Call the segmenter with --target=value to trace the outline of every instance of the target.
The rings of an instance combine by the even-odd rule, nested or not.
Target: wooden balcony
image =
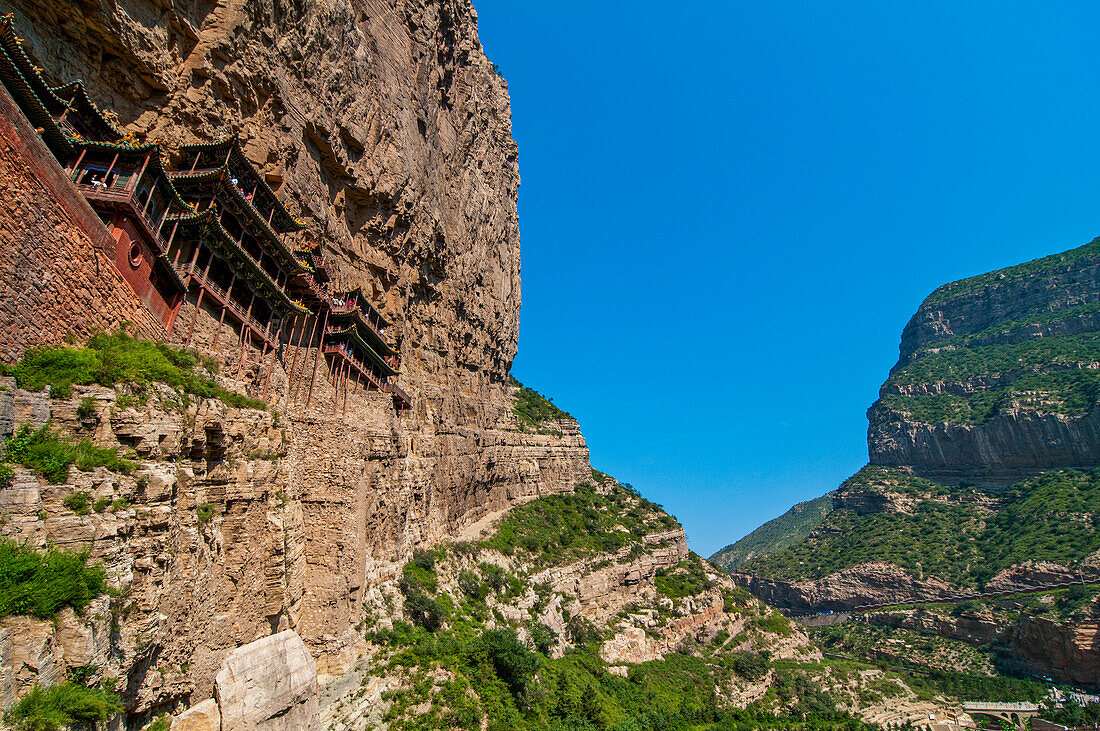
[[[342,343],[333,343],[324,346],[323,351],[327,354],[342,358],[345,360],[362,375],[368,384],[373,386],[375,390],[387,391],[387,384],[379,378],[354,355],[347,346]]]

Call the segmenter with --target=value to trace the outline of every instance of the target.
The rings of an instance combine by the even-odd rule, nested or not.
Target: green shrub
[[[10,488],[12,486],[14,479],[14,471],[10,465],[0,463],[0,489]]]
[[[86,396],[81,401],[76,411],[78,417],[82,420],[90,419],[96,415],[97,401],[93,396]]]
[[[560,565],[598,553],[614,553],[637,541],[637,535],[632,530],[645,534],[664,530],[663,519],[665,515],[658,506],[638,496],[622,485],[615,485],[606,495],[598,492],[590,485],[580,485],[571,493],[556,494],[533,500],[510,511],[500,524],[497,533],[481,544],[485,547],[495,549],[507,555],[519,550],[548,565]]]
[[[66,681],[47,689],[36,686],[23,698],[4,714],[4,721],[20,731],[56,731],[77,723],[90,724],[105,721],[124,709],[118,694],[98,688],[88,688],[70,681]]]
[[[515,632],[510,629],[485,630],[466,650],[467,660],[473,664],[491,664],[497,676],[506,683],[514,696],[518,696],[522,694],[539,666],[539,657],[518,641]]]
[[[94,502],[93,509],[96,513],[102,513],[113,503],[110,497],[100,497]]]
[[[769,668],[768,658],[764,654],[757,652],[736,652],[731,654],[730,666],[737,674],[746,679],[754,681],[762,679],[766,674]]]
[[[85,491],[78,491],[71,494],[63,499],[63,505],[78,515],[85,515],[89,512],[89,508],[91,503],[91,497],[89,493]]]
[[[655,577],[655,583],[658,593],[670,598],[674,599],[697,595],[710,588],[714,585],[707,577],[700,558],[694,554],[689,558],[670,568],[658,570]]]
[[[215,514],[216,510],[216,506],[211,503],[201,503],[196,508],[196,512],[198,524],[200,527],[206,524]]]
[[[137,467],[134,462],[118,457],[117,448],[101,448],[86,440],[72,441],[64,438],[45,425],[36,430],[26,423],[19,431],[7,440],[5,461],[21,464],[53,484],[59,484],[67,479],[70,465],[74,465],[85,472],[100,466],[116,472],[128,473]]]
[[[537,392],[526,387],[512,376],[511,379],[512,385],[517,388],[516,401],[513,407],[513,412],[521,423],[535,427],[547,421],[570,418],[568,413],[555,406],[550,399],[545,398]]]
[[[57,347],[47,346],[28,350],[23,359],[10,369],[22,389],[39,390],[47,385],[53,386],[51,393],[55,398],[73,385],[99,384],[112,387],[121,383],[134,384],[146,392],[154,381],[203,398],[217,398],[232,406],[261,409],[267,408],[265,402],[228,391],[209,378],[197,372],[198,367],[210,368],[211,362],[202,360],[193,353],[157,342],[137,339],[121,331],[93,336],[83,348]]]
[[[776,611],[772,613],[758,617],[754,620],[754,624],[763,631],[784,636],[790,635],[793,631],[790,621],[784,616]]]
[[[42,554],[8,540],[0,539],[0,617],[11,615],[31,615],[46,619],[53,618],[62,607],[69,606],[80,612],[96,597],[107,590],[105,569],[100,565],[87,566],[88,552],[72,553],[51,548]]]

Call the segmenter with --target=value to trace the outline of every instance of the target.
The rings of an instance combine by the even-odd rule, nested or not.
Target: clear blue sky
[[[482,43],[509,83],[522,180],[519,207],[523,254],[521,336],[513,373],[580,419],[595,466],[631,484],[682,520],[692,549],[707,556],[795,503],[827,492],[867,462],[865,411],[895,360],[902,327],[925,296],[942,283],[1081,245],[1100,233],[1100,53],[1096,49],[1100,4],[1093,2],[740,2],[609,2],[476,0]]]

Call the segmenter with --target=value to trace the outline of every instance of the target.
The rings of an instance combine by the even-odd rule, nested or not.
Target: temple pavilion
[[[229,136],[207,143],[188,145],[181,149],[185,171],[169,173],[170,181],[190,206],[189,212],[172,219],[184,235],[176,237],[168,253],[173,267],[187,282],[189,295],[193,290],[197,311],[205,301],[218,312],[222,323],[228,318],[242,329],[242,347],[249,342],[265,347],[277,347],[287,319],[310,312],[304,304],[290,297],[287,286],[291,279],[310,272],[310,266],[298,258],[286,242],[286,236],[305,227],[291,215],[242,152],[237,137]]]
[[[226,321],[238,328],[242,363],[247,346],[280,352],[284,344],[297,347],[287,377],[295,378],[300,348],[316,349],[312,375],[298,377],[308,381],[307,407],[312,396],[317,362],[324,353],[338,397],[343,385],[345,409],[349,383],[390,394],[398,411],[411,407],[408,395],[390,380],[400,372],[399,352],[385,337],[392,325],[358,289],[337,294],[330,293],[331,271],[316,243],[298,250],[291,239],[306,226],[291,215],[243,151],[235,135],[183,146],[176,171],[166,171],[163,151],[158,143],[141,143],[124,133],[91,101],[81,81],[51,87],[26,54],[14,30],[14,17],[0,17],[0,80],[79,191],[108,228],[114,247],[114,264],[135,293],[171,333],[178,310],[188,297],[194,305],[184,344],[190,345],[196,318],[205,305],[220,320],[212,350]]]
[[[184,284],[167,259],[168,242],[164,236],[167,217],[187,211],[187,204],[180,198],[165,173],[158,144],[140,144],[125,134],[89,99],[81,81],[51,88],[44,80],[39,69],[31,63],[14,31],[13,15],[0,17],[0,76],[6,88],[76,186],[108,228],[113,245],[115,266],[140,300],[155,314],[169,332],[184,297]]]

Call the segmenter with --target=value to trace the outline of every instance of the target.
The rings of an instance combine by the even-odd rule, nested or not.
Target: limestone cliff
[[[182,407],[171,393],[154,391],[142,405],[126,390],[92,388],[61,398],[7,389],[35,407],[34,414],[11,407],[4,435],[31,417],[104,446],[132,449],[143,466],[134,476],[74,472],[73,482],[54,487],[21,472],[12,491],[3,491],[3,533],[31,541],[88,548],[108,565],[112,585],[130,597],[113,642],[78,650],[127,680],[124,699],[134,720],[210,697],[216,676],[235,647],[292,628],[308,645],[322,673],[340,672],[357,657],[363,598],[416,548],[438,542],[518,500],[568,489],[591,476],[585,441],[571,418],[524,432],[512,411],[515,388],[507,378],[516,347],[520,301],[517,150],[511,137],[508,89],[480,48],[474,10],[468,1],[203,2],[110,4],[0,0],[0,13],[13,12],[27,51],[52,82],[83,79],[90,96],[139,139],[162,139],[169,149],[230,130],[241,136],[246,154],[306,228],[301,239],[319,242],[340,286],[360,287],[390,320],[402,353],[401,386],[411,395],[412,411],[396,414],[387,395],[359,388],[341,404],[322,358],[287,344],[276,356],[244,345],[215,312],[187,303],[178,317],[193,322],[192,347],[221,365],[221,383],[257,397],[271,367],[270,411],[232,409],[208,399]],[[37,150],[33,132],[11,123],[0,140],[5,189],[16,203],[0,216],[3,358],[10,363],[28,348],[136,320],[142,333],[157,336],[96,247],[103,231],[90,208],[62,190],[65,176]],[[5,687],[24,690],[51,663],[71,664],[50,631],[6,631],[4,643],[42,662],[5,664]],[[65,495],[78,491],[130,505],[125,509],[79,516],[61,505]],[[97,402],[95,424],[85,425],[75,411],[85,396]],[[292,383],[308,381],[313,399]]]
[[[1049,468],[1090,468],[1100,463],[1100,412],[1097,408],[1097,369],[1100,365],[1100,315],[1100,239],[1074,250],[943,286],[927,298],[903,330],[899,360],[881,390],[879,400],[868,410],[870,464],[895,467],[941,482],[1002,486]]]

